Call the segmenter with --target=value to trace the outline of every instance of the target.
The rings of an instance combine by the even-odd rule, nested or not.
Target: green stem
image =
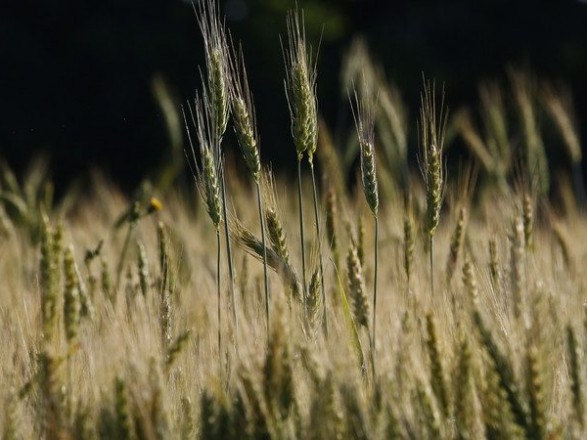
[[[230,295],[231,299],[235,338],[238,334],[238,318],[236,305],[235,284],[235,278],[232,257],[231,244],[229,232],[229,228],[227,218],[226,196],[225,179],[224,166],[222,163],[221,168],[221,180],[222,202],[224,229],[226,242],[227,258],[229,273],[229,277],[230,281],[229,286]]]
[[[302,277],[303,285],[302,300],[304,308],[304,315],[306,308],[306,274],[304,234],[303,215],[302,189],[301,174],[301,163],[302,159],[300,156],[298,159],[298,191],[299,213],[300,238],[301,244],[302,270]]]
[[[433,235],[429,235],[429,250],[430,256],[429,254],[430,266],[430,274],[431,290],[431,294],[433,298],[434,296],[434,291],[435,293],[434,284],[434,269],[433,260],[434,262],[433,253]]]
[[[375,232],[374,255],[375,260],[374,263],[374,282],[373,305],[373,350],[375,353],[376,347],[376,319],[377,297],[377,291],[378,269],[378,238],[379,232],[378,221],[378,217],[376,216],[374,217],[375,225]]]
[[[314,171],[313,162],[310,162],[311,173],[312,179],[313,189],[313,193],[314,209],[316,229],[319,257],[319,263],[321,283],[321,289],[323,309],[323,322],[322,320],[324,334],[328,339],[328,328],[327,315],[326,298],[324,282],[323,260],[322,255],[322,246],[320,225],[320,221],[318,212],[317,189],[316,191],[315,175]]]
[[[264,280],[265,302],[265,309],[266,327],[267,337],[269,337],[269,301],[268,280],[267,259],[266,244],[265,221],[263,213],[262,197],[259,182],[256,182],[257,192],[257,196],[258,208],[261,226],[261,232],[263,252]]]
[[[219,376],[221,379],[223,373],[222,362],[223,357],[222,346],[221,321],[221,296],[220,275],[221,253],[221,245],[220,232],[219,228],[216,229],[217,243],[217,274],[216,278],[217,286],[217,318],[218,332],[217,330],[218,348]]]
[[[375,339],[373,335],[373,338],[369,338],[370,347],[370,358],[371,366],[372,380],[374,384],[375,382],[376,376],[375,355]]]

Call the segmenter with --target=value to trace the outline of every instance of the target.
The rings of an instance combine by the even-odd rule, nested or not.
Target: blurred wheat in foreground
[[[580,143],[569,92],[529,77],[529,73],[509,70],[509,84],[487,83],[480,86],[480,109],[452,109],[450,119],[432,82],[424,81],[420,125],[420,162],[424,179],[408,164],[406,148],[418,145],[416,120],[410,120],[400,95],[361,43],[354,43],[343,64],[344,96],[354,100],[342,102],[358,129],[333,136],[319,116],[314,58],[304,30],[303,12],[295,10],[288,18],[286,90],[292,118],[292,158],[316,160],[318,176],[298,172],[299,183],[273,176],[261,161],[252,96],[246,78],[244,56],[227,35],[216,5],[210,1],[198,12],[210,53],[200,95],[183,113],[192,144],[189,155],[198,187],[162,191],[146,185],[129,200],[103,179],[95,178],[91,195],[78,196],[73,190],[57,204],[53,199],[51,184],[40,161],[20,180],[4,164],[0,168],[0,428],[2,439],[509,439],[587,439],[585,388],[587,328],[585,301],[587,237]],[[547,146],[567,150],[572,179],[549,179],[561,173],[547,162]],[[450,145],[457,140],[470,149],[469,165],[460,169],[450,165]],[[225,164],[223,132],[235,128],[242,154]],[[302,213],[303,203],[316,209]],[[202,196],[194,206],[192,192]]]

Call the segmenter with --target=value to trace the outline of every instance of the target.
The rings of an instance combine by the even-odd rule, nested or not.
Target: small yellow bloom
[[[149,202],[148,213],[158,212],[162,210],[163,206],[162,202],[158,199],[154,197],[152,197]]]

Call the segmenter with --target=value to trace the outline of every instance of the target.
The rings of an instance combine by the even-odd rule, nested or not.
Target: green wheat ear
[[[207,81],[206,87],[210,96],[211,116],[215,136],[220,142],[226,130],[230,111],[229,76],[229,50],[224,25],[220,19],[219,5],[213,0],[203,0],[194,7],[200,29],[204,42],[206,59]]]
[[[287,27],[288,43],[283,49],[286,67],[285,86],[291,121],[291,130],[299,161],[306,152],[311,163],[317,144],[318,125],[317,114],[316,85],[316,70],[315,62],[312,58],[311,48],[307,46],[304,24],[304,18],[296,11],[291,11],[287,18]]]
[[[65,333],[67,341],[71,345],[77,341],[79,329],[80,314],[81,306],[80,295],[77,281],[74,257],[73,254],[73,249],[71,246],[65,249],[64,256],[65,290],[64,295],[64,317]]]
[[[313,172],[313,156],[317,147],[318,135],[317,103],[316,94],[316,66],[312,56],[311,49],[307,46],[303,15],[296,10],[288,12],[287,21],[287,46],[282,43],[285,65],[285,89],[291,121],[291,133],[295,144],[298,166],[298,192],[300,239],[302,266],[302,280],[305,300],[305,292],[307,287],[306,276],[306,261],[302,185],[302,175],[301,166],[304,155],[306,153]],[[313,182],[316,226],[319,231],[319,222],[317,210],[317,200],[315,182]],[[321,275],[323,279],[323,269]]]
[[[43,338],[48,341],[52,339],[56,331],[57,326],[58,288],[57,282],[58,270],[56,257],[54,251],[54,234],[48,220],[45,218],[42,224],[41,239],[41,253],[40,266],[41,288],[41,299]]]
[[[426,187],[426,205],[425,228],[429,236],[433,236],[439,223],[440,211],[444,190],[445,181],[443,157],[444,141],[448,116],[444,104],[444,91],[441,95],[440,110],[437,106],[436,85],[424,79],[424,89],[421,95],[420,122],[420,139],[423,165],[422,172]]]
[[[375,123],[376,97],[367,95],[366,91],[367,87],[362,87],[363,92],[360,97],[355,90],[354,97],[354,107],[351,99],[351,105],[359,142],[360,152],[360,162],[363,191],[368,205],[374,219],[375,238],[374,239],[374,268],[373,303],[372,330],[373,332],[371,340],[374,351],[376,347],[376,327],[377,303],[378,259],[379,224],[378,219],[379,199],[378,184],[376,172],[375,155]],[[363,77],[363,82],[367,81]]]
[[[459,255],[464,239],[467,213],[466,208],[460,208],[459,215],[455,228],[451,237],[449,256],[447,263],[446,270],[447,281],[450,282],[452,278],[457,265]]]
[[[431,293],[434,297],[434,255],[433,238],[440,220],[440,212],[444,191],[445,183],[443,154],[444,142],[447,120],[447,112],[444,105],[444,90],[441,96],[440,109],[437,108],[436,88],[435,83],[428,81],[424,78],[424,89],[421,95],[420,126],[421,169],[426,188],[426,210],[424,222],[424,228],[428,237],[430,265],[430,275]]]

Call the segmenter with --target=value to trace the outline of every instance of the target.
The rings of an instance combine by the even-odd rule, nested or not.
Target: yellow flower
[[[163,206],[162,202],[158,199],[154,197],[152,197],[149,202],[148,210],[148,214],[150,214],[154,212],[158,212],[162,210]]]

